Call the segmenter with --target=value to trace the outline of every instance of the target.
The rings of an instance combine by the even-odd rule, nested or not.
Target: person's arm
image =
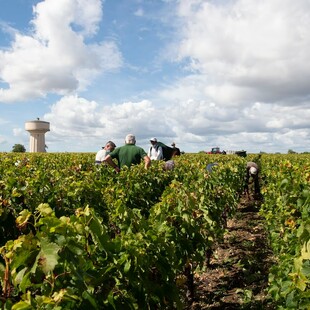
[[[107,154],[105,149],[104,149],[101,151],[100,158],[99,160],[102,162],[100,163],[103,163],[105,158]]]
[[[111,156],[109,155],[107,155],[104,160],[107,164],[108,163],[111,167],[113,167],[116,172],[119,172],[120,170],[120,169],[114,162]]]
[[[163,151],[161,146],[159,146],[157,150],[157,158],[155,159],[159,160],[163,159]]]
[[[151,161],[150,157],[146,155],[145,157],[144,155],[144,159],[143,157],[145,164],[145,169],[148,169],[151,165]]]
[[[180,149],[174,148],[173,147],[173,151],[171,157],[171,158],[176,156],[179,155],[178,150]]]

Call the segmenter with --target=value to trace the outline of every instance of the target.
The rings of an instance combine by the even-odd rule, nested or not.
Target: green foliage
[[[26,148],[21,144],[15,144],[12,149],[12,152],[22,153],[26,152]]]
[[[226,159],[220,158],[216,173],[209,174],[205,168],[207,164],[205,156],[185,155],[176,158],[175,170],[164,171],[162,162],[156,161],[148,171],[139,165],[123,170],[118,174],[103,165],[98,167],[93,164],[93,154],[44,154],[23,155],[3,154],[0,164],[0,173],[2,177],[0,184],[0,220],[2,231],[0,235],[1,256],[0,271],[2,294],[1,302],[3,307],[15,309],[111,309],[182,308],[177,280],[188,265],[197,266],[203,263],[206,251],[223,235],[227,215],[233,212],[236,202],[235,190],[240,186],[244,163],[239,158],[232,164]]]
[[[309,303],[310,274],[309,270],[310,258],[309,252],[310,228],[310,223],[309,219],[310,211],[310,175],[309,156],[298,154],[286,156],[276,155],[263,158],[266,176],[266,182],[263,192],[265,199],[263,206],[260,212],[266,219],[272,248],[279,262],[271,268],[269,279],[270,285],[269,292],[273,299],[277,301],[278,305],[286,309],[309,309],[310,301]]]
[[[203,265],[206,253],[224,235],[227,219],[234,214],[238,199],[238,194],[243,187],[244,167],[247,160],[258,159],[253,155],[248,154],[247,159],[231,155],[213,155],[212,162],[218,162],[210,174],[205,168],[212,160],[204,154],[185,154],[176,158],[174,170],[164,171],[162,161],[154,162],[149,170],[143,169],[143,164],[124,169],[117,175],[110,167],[93,165],[94,154],[11,154],[1,154],[0,169],[0,284],[1,294],[0,305],[5,309],[160,309],[185,308],[181,301],[178,281],[190,265],[194,269]],[[264,197],[264,204],[260,212],[266,219],[266,226],[270,232],[270,242],[279,262],[271,270],[269,292],[282,308],[308,309],[310,275],[309,168],[309,155],[285,155],[264,155],[259,158],[262,171],[262,190]]]

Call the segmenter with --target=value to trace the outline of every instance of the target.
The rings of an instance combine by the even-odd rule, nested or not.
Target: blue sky
[[[167,144],[174,142],[185,152],[197,152],[217,146],[225,150],[244,150],[255,153],[262,151],[287,153],[289,149],[299,152],[309,151],[310,129],[310,66],[309,62],[310,38],[310,2],[306,0],[231,0],[223,1],[189,0],[83,0],[0,0],[0,151],[11,151],[14,144],[21,143],[29,150],[29,134],[24,130],[25,122],[39,118],[50,123],[51,131],[45,135],[48,152],[95,152],[110,139],[121,146],[127,133],[136,134],[137,144],[147,149],[152,136]]]

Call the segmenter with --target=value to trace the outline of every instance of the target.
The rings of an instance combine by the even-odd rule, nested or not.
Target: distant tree
[[[15,144],[13,147],[12,152],[19,152],[23,153],[26,152],[26,148],[21,144]]]
[[[288,152],[288,154],[296,154],[296,152],[291,149],[289,149]]]

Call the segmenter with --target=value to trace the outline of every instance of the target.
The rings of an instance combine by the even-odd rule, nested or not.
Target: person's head
[[[250,167],[249,172],[251,176],[256,176],[257,174],[257,169],[254,167]]]
[[[173,170],[175,166],[175,162],[172,160],[168,160],[170,161],[165,162],[164,166],[164,170]]]
[[[125,138],[125,144],[133,144],[133,146],[136,142],[135,136],[132,134],[128,134]]]
[[[151,138],[150,141],[152,145],[153,145],[157,143],[157,138],[153,137],[155,138]]]
[[[105,148],[104,146],[105,150],[112,152],[116,147],[115,143],[111,141],[108,141],[105,146]]]
[[[174,141],[171,145],[172,147],[176,147],[174,146],[176,145]]]

